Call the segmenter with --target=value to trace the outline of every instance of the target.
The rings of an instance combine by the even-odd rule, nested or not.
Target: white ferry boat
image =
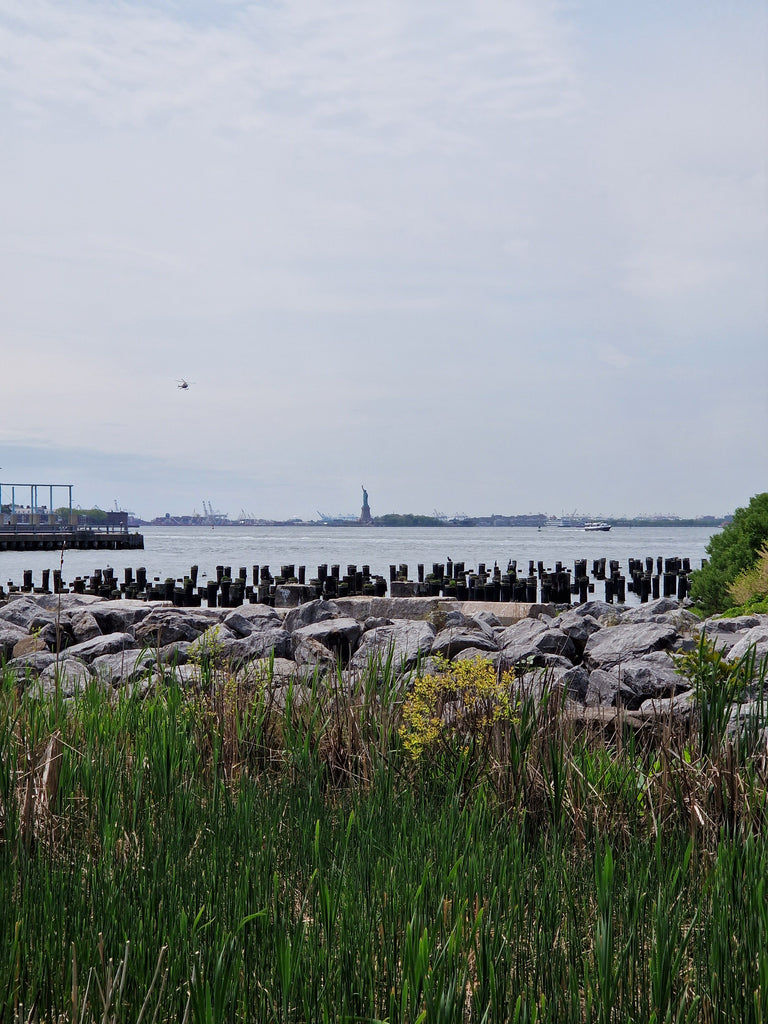
[[[593,521],[585,523],[584,527],[584,531],[595,532],[607,532],[611,529],[611,525],[603,521]]]

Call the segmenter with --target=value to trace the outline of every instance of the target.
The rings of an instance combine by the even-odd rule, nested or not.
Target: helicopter
[[[183,378],[177,381],[177,385],[178,389],[185,390],[189,390],[190,384],[195,382],[189,382]]]

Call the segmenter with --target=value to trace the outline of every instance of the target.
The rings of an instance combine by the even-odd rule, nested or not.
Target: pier
[[[58,551],[67,549],[117,550],[145,548],[143,534],[128,532],[128,513],[119,511],[105,512],[105,524],[82,523],[80,513],[72,507],[72,484],[0,483],[0,551]],[[66,490],[68,504],[57,512],[53,508],[54,491]],[[29,503],[24,505],[17,502],[17,489],[29,493]],[[49,492],[49,501],[47,505],[39,501],[40,490]],[[3,505],[3,488],[10,493],[10,502]]]

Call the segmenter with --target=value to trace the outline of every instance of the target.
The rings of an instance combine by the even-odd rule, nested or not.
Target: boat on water
[[[611,529],[611,525],[603,521],[593,521],[585,523],[584,528],[585,531],[594,532],[607,532]]]

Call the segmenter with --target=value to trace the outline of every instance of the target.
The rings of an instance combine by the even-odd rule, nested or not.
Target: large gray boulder
[[[152,656],[144,650],[134,648],[120,653],[106,653],[92,660],[91,667],[95,676],[107,685],[118,687],[141,678],[151,675],[154,670],[156,663]]]
[[[0,662],[10,660],[13,656],[13,650],[15,645],[21,640],[29,635],[25,627],[8,621],[0,621]]]
[[[86,641],[103,634],[103,631],[94,615],[86,609],[81,609],[67,614],[66,622],[73,638],[73,643],[78,643]]]
[[[306,673],[311,673],[317,671],[322,675],[335,672],[337,665],[337,659],[333,652],[318,640],[307,636],[299,636],[294,645],[293,654],[295,663],[298,668]]]
[[[229,649],[229,657],[230,663],[237,666],[255,659],[268,658],[271,654],[275,658],[291,658],[293,651],[291,634],[277,624],[269,620],[263,620],[261,626],[248,635],[236,641]]]
[[[499,648],[503,650],[512,646],[528,645],[533,637],[543,632],[548,628],[547,624],[537,619],[525,618],[505,628],[497,637]]]
[[[304,638],[317,640],[341,659],[346,664],[355,651],[362,632],[362,624],[355,619],[343,617],[322,620],[295,629],[292,636],[294,651]]]
[[[63,697],[69,698],[81,691],[93,680],[93,673],[89,665],[77,659],[59,660],[58,665],[54,662],[46,667],[40,674],[36,682],[29,688],[30,695],[39,698],[52,695],[58,690]]]
[[[584,667],[580,666],[574,666],[562,673],[559,677],[558,682],[565,687],[568,696],[583,703],[585,700],[589,685],[590,674]]]
[[[633,660],[653,651],[670,649],[678,639],[677,632],[673,626],[667,623],[648,622],[635,624],[623,622],[609,628],[604,628],[590,636],[584,650],[584,661],[588,668],[610,669],[624,662]]]
[[[306,603],[288,611],[283,621],[283,625],[286,630],[291,632],[309,625],[342,617],[336,602],[320,598]]]
[[[751,648],[754,648],[757,663],[762,659],[768,657],[768,620],[747,630],[728,652],[727,657],[729,661],[734,662],[745,656]]]
[[[435,635],[435,626],[424,620],[396,620],[389,625],[379,626],[364,633],[349,665],[352,670],[364,670],[371,661],[385,663],[391,657],[392,663],[396,670],[401,672],[413,667],[419,659],[425,658],[430,652]]]
[[[202,609],[181,609],[166,607],[152,610],[133,630],[136,640],[141,644],[152,647],[161,647],[177,641],[193,641],[219,620],[219,616],[215,614],[211,615]]]
[[[634,694],[623,686],[617,673],[598,668],[590,672],[588,684],[583,703],[588,707],[612,707],[616,705],[619,696],[633,698]],[[622,699],[622,703],[626,704],[626,700]]]
[[[465,627],[448,627],[438,632],[433,641],[431,649],[432,656],[442,656],[449,659],[453,658],[460,652],[468,648],[479,651],[496,653],[499,649],[499,644],[492,630],[485,630],[478,628],[472,628],[472,624],[468,621]]]
[[[160,611],[154,606],[146,602],[133,599],[127,599],[118,601],[97,600],[80,610],[85,611],[95,619],[102,633],[133,632],[135,627],[154,612]]]
[[[599,622],[592,616],[587,614],[583,615],[572,610],[563,613],[553,620],[553,626],[567,635],[573,643],[576,651],[577,657],[581,657],[589,637],[601,628]]]
[[[689,718],[696,707],[697,701],[693,690],[688,689],[670,697],[656,697],[647,699],[641,704],[639,709],[643,717],[652,718],[665,718],[669,717],[681,719]]]
[[[27,678],[37,678],[48,666],[56,663],[56,656],[48,651],[38,651],[18,658],[14,658],[7,662],[6,669],[14,675],[17,680],[23,680]]]
[[[43,617],[48,621],[53,621],[53,613],[45,613],[34,599],[23,596],[13,598],[5,605],[0,608],[0,623],[10,623],[22,627],[29,633],[33,620]]]
[[[621,681],[636,695],[632,706],[639,706],[645,700],[653,697],[672,696],[689,688],[691,684],[677,673],[673,662],[665,651],[648,653],[640,658],[621,663],[619,670]]]
[[[271,628],[278,628],[281,624],[281,618],[272,607],[262,604],[247,604],[231,610],[223,619],[223,624],[239,638],[243,638],[256,631],[263,630],[268,622]]]
[[[70,647],[62,654],[62,658],[78,658],[88,663],[92,663],[97,657],[108,654],[115,654],[135,649],[139,646],[133,636],[128,633],[115,633],[108,635],[101,635]]]
[[[187,659],[199,663],[207,662],[216,666],[222,666],[230,662],[235,652],[240,638],[223,623],[216,623],[211,625],[194,640],[190,642],[187,651]]]

